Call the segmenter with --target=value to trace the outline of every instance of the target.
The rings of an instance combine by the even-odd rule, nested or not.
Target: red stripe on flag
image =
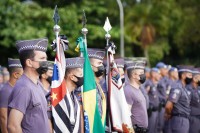
[[[54,107],[63,99],[66,94],[66,84],[64,80],[63,80],[60,86],[56,88],[52,88],[51,93],[51,98],[52,104]]]

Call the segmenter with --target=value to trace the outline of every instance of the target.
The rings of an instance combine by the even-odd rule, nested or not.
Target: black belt
[[[152,110],[154,112],[159,110],[159,107],[152,107],[151,111]]]
[[[133,127],[135,131],[135,133],[147,133],[148,129],[147,131],[147,128],[140,127],[136,125],[133,126]]]
[[[185,118],[189,119],[189,115],[181,114],[172,114],[172,116],[184,117]]]
[[[193,117],[200,119],[200,115],[190,115]]]

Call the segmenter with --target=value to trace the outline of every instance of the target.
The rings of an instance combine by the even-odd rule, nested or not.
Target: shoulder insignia
[[[177,95],[175,92],[172,96],[173,99],[176,99]]]
[[[177,95],[178,93],[179,95],[180,91],[179,89],[175,89],[174,91]]]

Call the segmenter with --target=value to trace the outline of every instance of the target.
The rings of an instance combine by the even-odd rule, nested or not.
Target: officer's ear
[[[77,77],[76,79],[74,74],[70,74],[69,76],[70,80],[75,81],[76,83],[77,79]]]
[[[12,75],[15,79],[18,79],[18,73],[17,72],[13,72]]]
[[[75,79],[74,78],[73,74],[69,74],[69,79],[71,80]]]
[[[26,62],[26,66],[31,67],[33,67],[33,63],[31,59],[26,59],[25,64]]]
[[[69,73],[68,71],[68,76],[70,80],[75,81],[76,81],[74,74],[74,69],[70,69]]]

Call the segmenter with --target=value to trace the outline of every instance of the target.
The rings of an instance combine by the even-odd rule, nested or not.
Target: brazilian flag
[[[102,115],[102,119],[101,117],[98,109],[97,98],[96,84],[95,81],[94,73],[91,66],[87,51],[87,48],[83,41],[83,39],[81,36],[77,41],[78,46],[77,47],[83,54],[85,60],[84,65],[83,74],[84,72],[84,76],[83,95],[83,105],[85,113],[83,113],[88,115],[83,117],[88,119],[86,119],[84,120],[85,130],[86,133],[105,133],[104,124],[105,126],[105,114]],[[104,105],[106,104],[104,100]]]

